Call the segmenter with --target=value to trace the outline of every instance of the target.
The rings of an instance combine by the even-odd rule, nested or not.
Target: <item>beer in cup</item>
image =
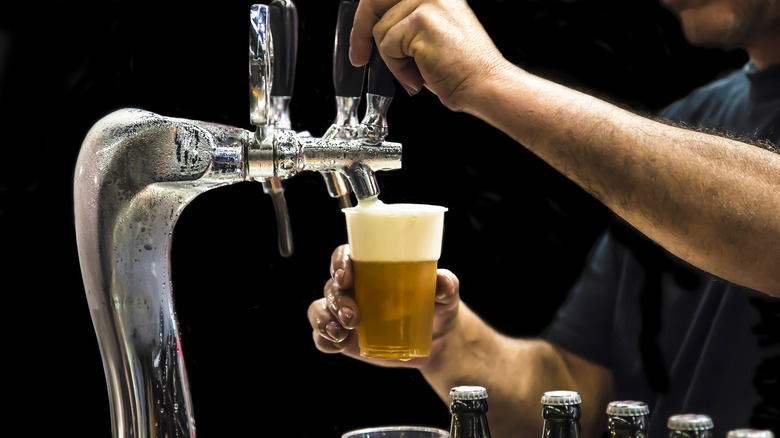
[[[361,314],[360,324],[357,328],[361,355],[367,357],[401,359],[408,359],[429,355],[432,337],[437,271],[437,264],[441,251],[445,207],[420,204],[386,204],[374,199],[373,203],[361,201],[357,207],[343,209],[346,219],[354,276],[355,297]]]

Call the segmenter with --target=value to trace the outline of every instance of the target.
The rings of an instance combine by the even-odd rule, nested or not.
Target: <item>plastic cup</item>
[[[429,355],[432,336],[438,259],[441,253],[444,214],[447,209],[443,207],[423,204],[386,204],[376,201],[370,204],[343,209],[345,214],[355,281],[355,297],[362,316],[357,330],[361,356],[368,357],[406,360]]]
[[[352,431],[342,434],[341,438],[449,438],[449,432],[445,430],[431,427],[419,426],[386,426],[380,427],[361,429]]]

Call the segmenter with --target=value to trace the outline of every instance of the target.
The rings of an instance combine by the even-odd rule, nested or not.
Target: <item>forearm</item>
[[[497,438],[509,438],[519,436],[532,436],[540,433],[542,423],[540,398],[545,391],[561,389],[577,390],[582,393],[584,401],[583,427],[600,433],[598,420],[611,391],[611,375],[605,370],[587,364],[572,370],[572,363],[554,347],[545,341],[536,339],[513,339],[496,332],[461,302],[456,328],[449,334],[445,345],[437,355],[436,361],[421,370],[422,374],[445,403],[449,402],[449,389],[459,385],[479,385],[487,388],[489,396],[489,421],[492,437]]]
[[[729,280],[780,297],[780,272],[777,268],[780,231],[780,156],[767,150],[724,138],[670,126],[639,116],[597,99],[531,75],[510,65],[505,65],[474,91],[461,109],[478,117],[503,131],[590,193],[638,229],[676,255],[705,270]]]

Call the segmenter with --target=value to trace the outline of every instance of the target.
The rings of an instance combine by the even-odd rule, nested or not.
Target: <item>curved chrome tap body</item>
[[[120,110],[102,119],[89,132],[84,142],[76,165],[74,189],[76,234],[83,281],[102,357],[108,386],[115,437],[195,436],[189,388],[174,309],[169,263],[172,230],[184,207],[199,194],[215,187],[244,181],[246,173],[242,157],[248,138],[248,131],[224,126],[163,117],[140,110]]]
[[[389,142],[372,143],[359,139],[347,140],[312,137],[286,129],[266,129],[268,109],[268,81],[261,80],[253,91],[251,117],[256,132],[224,125],[162,116],[144,110],[126,109],[109,114],[94,125],[83,142],[76,165],[74,187],[76,237],[84,286],[103,361],[109,394],[114,437],[195,437],[195,425],[191,398],[174,305],[170,268],[170,257],[173,229],[184,208],[199,194],[215,188],[244,181],[265,181],[290,178],[303,171],[340,172],[348,177],[358,197],[366,197],[376,193],[373,171],[401,168],[401,144]],[[266,6],[258,4],[251,13],[264,15]],[[266,65],[258,71],[267,75],[268,59],[255,65]]]
[[[327,140],[297,136],[292,130],[277,130],[261,145],[250,131],[223,125],[166,117],[140,110],[128,109],[115,112],[98,121],[88,134],[82,146],[76,166],[74,189],[76,233],[83,280],[103,360],[110,396],[115,437],[194,436],[194,423],[188,386],[174,308],[169,259],[174,226],[183,209],[199,194],[218,187],[248,180],[261,181],[273,176],[285,179],[304,171],[340,171],[354,181],[364,177],[363,169],[386,170],[400,167],[401,144],[386,142],[379,146],[367,146],[356,140]],[[355,184],[355,193],[368,193],[364,186]]]

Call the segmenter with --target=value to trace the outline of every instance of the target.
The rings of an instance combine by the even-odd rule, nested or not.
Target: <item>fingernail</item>
[[[419,93],[420,90],[408,85],[403,85],[404,90],[412,97]]]
[[[351,64],[355,67],[360,67],[363,65],[358,65],[354,60],[354,56],[352,47],[350,46],[349,52],[349,56],[348,57]]]
[[[337,314],[339,319],[343,326],[349,327],[354,315],[354,310],[349,307],[343,307],[338,310]]]
[[[330,336],[331,340],[336,341],[340,340],[341,331],[341,327],[335,321],[331,321],[326,325],[325,330],[328,336]]]
[[[341,280],[343,279],[344,274],[344,270],[340,268],[334,272],[333,278],[336,285],[336,286],[340,287]]]

